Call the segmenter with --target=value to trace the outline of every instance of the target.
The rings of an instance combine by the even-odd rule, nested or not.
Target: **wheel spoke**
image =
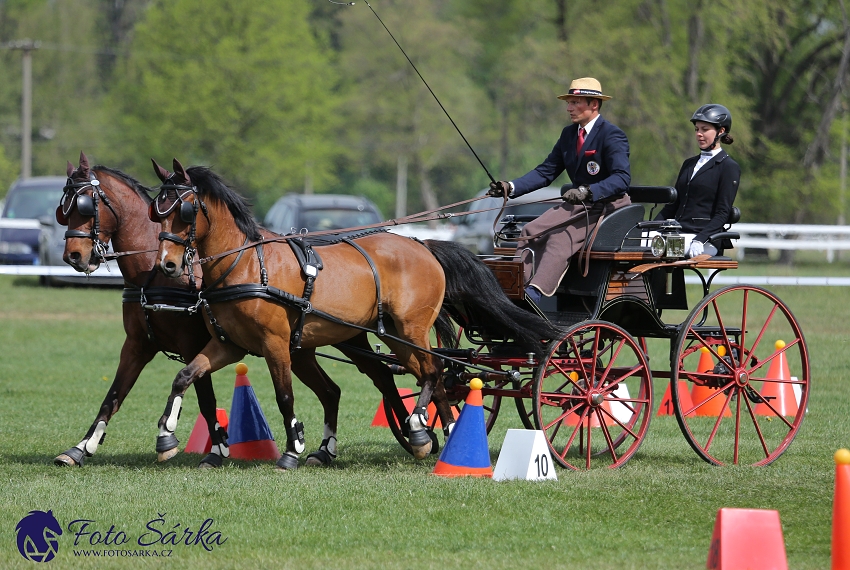
[[[622,348],[625,344],[625,338],[621,338],[617,348],[613,355],[611,356],[607,366],[606,367],[599,380],[599,386],[602,386],[616,360],[619,355]],[[617,380],[617,383],[623,379],[621,378]],[[596,360],[594,360],[594,368],[595,364]],[[640,364],[636,368],[640,368]]]
[[[724,416],[722,412],[717,415],[718,416],[710,435],[705,445],[705,449],[707,452],[710,448],[716,435],[721,422]],[[732,395],[731,389],[724,403],[724,410],[728,405]],[[716,396],[722,392],[719,389],[716,393],[709,397],[706,401]]]
[[[622,429],[634,438],[637,439],[638,437],[629,427],[624,424],[617,418],[612,414],[603,408],[597,408],[619,425]],[[600,424],[604,426],[607,430],[607,427],[604,423],[600,421]]]
[[[753,346],[748,353],[755,354],[758,347],[765,333],[775,314],[777,309],[780,307],[775,303],[769,315],[766,319],[759,333]]]
[[[742,308],[742,322],[741,329],[740,344],[742,347],[746,347],[746,334],[747,326],[748,308],[749,290],[745,289],[743,293]],[[743,352],[738,366],[745,367],[746,362],[743,358]]]
[[[737,465],[739,462],[740,427],[740,407],[742,394],[739,390],[736,400],[735,413],[735,422],[733,446],[733,464]]]
[[[715,298],[712,300],[712,304],[718,323],[722,337],[724,341],[724,345],[733,367],[735,366],[734,355],[731,344],[729,341],[725,326]],[[720,362],[724,361],[721,357]]]
[[[769,458],[770,453],[765,440],[760,426],[757,419],[754,411],[750,403],[748,398],[744,398],[747,408],[749,414],[753,423],[761,445],[763,450],[765,454],[765,458]]]
[[[726,384],[716,389],[716,391],[698,404],[696,404],[691,408],[683,413],[686,417],[692,414],[699,408],[710,402],[712,400],[716,398],[732,385],[735,381],[731,381]],[[727,399],[727,405],[728,403],[728,397]]]
[[[772,360],[781,354],[785,353],[788,349],[794,346],[799,343],[800,339],[796,338],[782,348],[777,350],[771,354],[768,358],[762,360],[751,369],[748,370],[748,374],[750,375],[757,370],[764,367],[765,364],[769,364]]]
[[[618,460],[616,453],[616,447],[612,439],[607,425],[606,424],[602,413],[599,413],[599,421],[610,453],[612,457],[613,463],[616,464]],[[597,410],[597,414],[601,410],[605,411],[602,407]]]

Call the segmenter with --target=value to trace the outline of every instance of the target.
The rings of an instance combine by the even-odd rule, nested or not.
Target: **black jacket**
[[[539,166],[513,182],[515,187],[513,198],[547,186],[565,170],[574,186],[585,185],[590,186],[594,202],[611,199],[626,192],[630,183],[629,144],[623,131],[600,116],[584,142],[581,153],[577,157],[576,146],[579,124],[571,124],[565,127],[550,154]]]
[[[711,235],[722,230],[728,219],[738,188],[740,177],[740,166],[722,149],[716,156],[698,170],[691,180],[690,176],[700,155],[684,160],[675,185],[678,195],[676,201],[665,206],[655,220],[676,219],[681,224],[684,232],[697,234],[695,239],[705,243]]]

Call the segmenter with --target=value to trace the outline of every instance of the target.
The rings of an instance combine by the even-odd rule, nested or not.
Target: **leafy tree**
[[[39,43],[38,49],[32,52],[32,127],[33,175],[63,174],[66,160],[77,157],[81,149],[89,151],[100,147],[105,127],[105,116],[100,102],[106,87],[99,79],[97,68],[97,53],[101,51],[99,28],[100,19],[97,5],[81,0],[69,0],[61,2],[0,2],[0,45],[27,38]],[[21,51],[0,48],[0,76],[6,80],[0,83],[0,143],[8,160],[13,160],[19,169],[21,137],[21,98],[22,82]]]
[[[351,151],[349,157],[361,166],[356,170],[366,174],[377,168],[393,173],[400,155],[409,159],[411,177],[419,188],[418,200],[410,199],[410,208],[427,209],[468,196],[483,184],[479,182],[472,186],[457,183],[469,178],[460,171],[471,172],[480,167],[431,94],[372,12],[365,6],[344,11],[340,34],[342,43],[341,66],[347,91],[345,112]],[[429,3],[392,1],[383,4],[380,16],[407,53],[473,147],[485,148],[490,140],[482,118],[486,118],[487,101],[482,90],[466,73],[466,60],[475,57],[476,46],[459,26],[439,19]]]
[[[335,79],[326,45],[321,44],[308,25],[309,8],[305,2],[280,2],[261,0],[247,4],[234,0],[205,3],[188,0],[153,2],[135,28],[129,57],[119,63],[118,80],[111,98],[122,128],[113,145],[112,160],[135,170],[149,170],[149,156],[167,164],[174,155],[185,164],[209,164],[240,190],[255,197],[260,211],[266,209],[284,191],[299,191],[310,185],[322,186],[333,180],[332,162],[337,151]]]

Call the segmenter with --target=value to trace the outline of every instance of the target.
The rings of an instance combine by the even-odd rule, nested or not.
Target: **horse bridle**
[[[196,242],[196,228],[197,214],[200,209],[209,222],[209,217],[206,206],[198,196],[196,187],[172,182],[170,176],[160,187],[160,191],[149,206],[148,218],[155,222],[161,222],[162,218],[179,208],[179,214],[181,221],[191,226],[186,239],[182,239],[174,233],[161,231],[158,237],[159,241],[170,241],[184,246],[183,267],[188,268],[190,288],[195,289],[195,280],[193,267],[195,258],[197,254]],[[185,198],[191,194],[192,198],[191,204]],[[169,192],[173,192],[173,196],[169,196]]]
[[[96,178],[93,172],[89,172],[89,180],[76,182],[69,177],[63,189],[63,193],[55,213],[57,222],[62,225],[68,225],[68,216],[75,207],[81,216],[94,219],[91,229],[88,233],[81,230],[67,230],[64,235],[65,239],[72,238],[88,238],[92,241],[94,253],[99,263],[107,263],[106,257],[108,246],[107,242],[100,239],[100,219],[98,202],[102,201],[111,211],[117,222],[118,216],[100,185],[100,181]],[[92,196],[85,193],[88,188],[92,188]]]

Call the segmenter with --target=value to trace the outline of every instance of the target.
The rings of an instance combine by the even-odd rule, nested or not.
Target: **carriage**
[[[710,291],[714,277],[738,264],[725,256],[687,258],[677,223],[645,221],[646,205],[670,203],[676,196],[673,188],[632,187],[632,203],[603,217],[586,252],[574,260],[557,294],[538,305],[525,301],[522,286],[526,281],[514,241],[527,218],[507,216],[495,239],[499,247],[482,261],[455,243],[428,241],[422,243],[372,228],[353,235],[318,236],[323,263],[304,235],[279,236],[258,227],[243,199],[205,167],[184,168],[175,160],[175,173],[155,168],[164,183],[154,204],[141,185],[120,172],[103,167],[90,168],[82,153],[79,168],[68,165],[69,182],[56,216],[66,225],[66,257],[80,271],[91,271],[103,260],[104,239],[113,239],[120,268],[129,286],[124,295],[125,345],[113,385],[88,433],[78,445],[55,458],[58,465],[79,465],[96,451],[108,422],[153,354],[168,350],[188,364],[175,378],[157,438],[158,459],[165,460],[177,453],[176,427],[185,390],[193,383],[214,444],[226,449],[226,433],[217,424],[210,373],[250,352],[266,357],[286,429],[286,450],[277,467],[293,469],[304,446],[303,427],[295,417],[291,388],[292,371],[315,392],[325,409],[325,439],[307,461],[326,465],[333,460],[340,390],[316,362],[316,348],[332,344],[373,381],[383,395],[388,423],[402,446],[419,458],[436,448],[438,430],[462,404],[474,377],[482,379],[487,428],[491,430],[507,397],[514,400],[522,426],[543,430],[555,461],[571,470],[622,466],[639,450],[656,409],[653,379],[670,379],[658,413],[674,415],[689,444],[705,460],[714,464],[771,464],[785,451],[799,430],[809,395],[809,356],[800,326],[786,305],[769,291],[743,284]],[[395,378],[411,373],[422,388],[400,391]],[[372,351],[366,335],[374,332],[393,352]],[[428,331],[434,324],[443,345],[429,350]],[[222,456],[212,452],[200,464],[220,466]],[[203,266],[203,285],[195,287],[193,266]],[[719,245],[736,234],[726,231],[711,237]],[[685,271],[698,275],[697,287],[686,286]],[[450,320],[460,326],[460,334],[446,334]],[[165,277],[184,279],[178,286],[164,286]],[[426,412],[432,394],[439,414]],[[667,339],[667,353],[654,342]]]
[[[711,291],[712,281],[722,271],[737,268],[737,262],[723,255],[723,243],[739,237],[728,229],[741,215],[735,207],[725,231],[710,237],[718,247],[718,255],[684,259],[686,249],[676,221],[645,221],[647,210],[676,200],[674,187],[631,187],[629,193],[633,203],[604,217],[587,252],[577,254],[555,295],[533,305],[524,298],[523,285],[527,280],[514,243],[522,226],[534,216],[506,216],[494,237],[494,255],[479,256],[497,277],[505,293],[519,306],[544,317],[564,330],[562,337],[549,343],[543,359],[524,352],[518,344],[477,321],[475,311],[461,303],[446,308],[460,326],[464,348],[436,348],[446,357],[443,377],[449,399],[460,406],[473,376],[482,379],[487,431],[491,430],[507,398],[513,399],[523,427],[544,431],[553,459],[568,469],[622,466],[634,455],[645,438],[652,415],[674,415],[688,443],[703,460],[716,465],[735,464],[767,465],[776,460],[796,436],[806,411],[809,391],[809,356],[800,326],[788,307],[774,294],[762,288],[738,284]],[[406,445],[404,426],[386,406],[388,423],[402,445]],[[657,407],[653,380],[669,379],[669,387]],[[437,415],[431,413],[430,430],[441,427]],[[415,388],[402,397],[412,402],[418,394]],[[696,285],[686,286],[686,274],[695,276]]]

